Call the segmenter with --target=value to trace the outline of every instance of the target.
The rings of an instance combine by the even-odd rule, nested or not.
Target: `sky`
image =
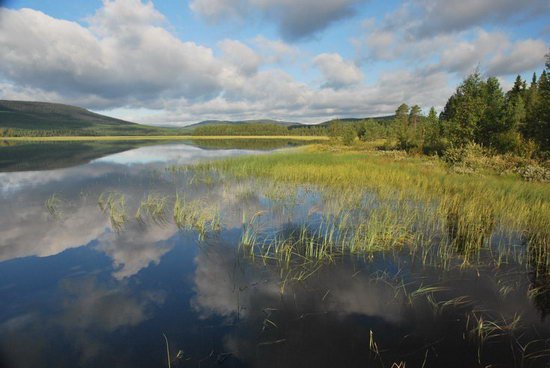
[[[330,0],[0,0],[0,99],[44,101],[72,104],[131,121],[155,125],[184,125],[210,119],[233,120],[264,118],[315,124],[332,118],[377,116],[392,114],[400,103],[420,105],[425,113],[432,105],[439,111],[462,79],[477,68],[485,77],[497,76],[506,91],[518,74],[530,81],[533,72],[541,73],[550,43],[550,0],[412,0],[406,1]]]

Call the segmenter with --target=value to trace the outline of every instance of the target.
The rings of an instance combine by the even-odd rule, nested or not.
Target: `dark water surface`
[[[172,166],[243,154],[267,154],[250,146],[231,148],[229,143],[199,147],[178,142],[138,147],[107,145],[96,148],[56,146],[63,151],[54,153],[51,145],[19,147],[15,156],[0,146],[0,171],[0,367],[168,367],[206,367],[549,367],[550,358],[550,281],[528,267],[511,262],[500,267],[443,267],[425,263],[407,252],[378,253],[367,257],[343,257],[294,272],[270,261],[244,256],[240,246],[244,223],[260,212],[264,228],[288,231],[298,224],[315,219],[315,212],[328,211],[328,199],[308,188],[287,189],[276,184],[212,180],[190,170],[173,171]],[[220,229],[202,234],[196,229],[178,228],[170,218],[176,193],[219,212]],[[119,230],[97,204],[101,193],[115,193],[118,199],[123,195],[127,219]],[[150,194],[169,198],[165,218],[134,218],[140,202]]]

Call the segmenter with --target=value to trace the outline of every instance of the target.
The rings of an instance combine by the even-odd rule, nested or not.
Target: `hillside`
[[[354,118],[334,119],[317,124],[306,125],[296,122],[292,122],[269,119],[258,119],[234,121],[228,120],[208,120],[183,127],[159,127],[143,125],[95,113],[83,108],[64,104],[40,102],[0,100],[0,136],[115,136],[156,135],[285,135],[293,134],[306,135],[322,135],[327,133],[322,129],[335,122],[352,123],[367,119],[367,118]],[[368,118],[379,122],[392,121],[393,115]]]
[[[0,128],[6,132],[9,128],[11,134],[16,135],[138,135],[161,134],[175,134],[179,131],[175,128],[164,128],[142,125],[98,114],[79,107],[55,103],[0,100]]]

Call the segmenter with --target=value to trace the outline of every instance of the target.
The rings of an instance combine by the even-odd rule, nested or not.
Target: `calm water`
[[[550,358],[550,284],[524,265],[509,264],[496,269],[481,265],[470,268],[427,266],[408,253],[377,254],[370,258],[344,257],[329,264],[317,265],[299,281],[275,263],[244,257],[239,247],[244,219],[261,212],[265,231],[288,231],[331,207],[328,199],[309,188],[286,189],[275,184],[210,179],[188,170],[174,172],[166,168],[217,158],[246,154],[267,154],[250,146],[231,148],[229,144],[201,146],[173,143],[159,145],[135,146],[71,147],[50,145],[11,147],[0,147],[0,204],[0,367],[168,367],[167,338],[172,367],[392,367],[530,367],[549,367]],[[221,230],[209,232],[203,237],[195,230],[180,230],[170,221],[175,193],[215,208],[220,215]],[[107,215],[98,208],[98,199],[103,192],[124,195],[128,219],[117,232]],[[167,219],[137,221],[134,216],[141,200],[151,194],[168,196]],[[54,194],[58,201],[53,212],[44,204]]]

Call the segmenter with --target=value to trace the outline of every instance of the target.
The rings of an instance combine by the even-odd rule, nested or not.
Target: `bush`
[[[349,146],[353,144],[357,135],[354,129],[348,128],[346,130],[345,128],[342,134],[342,141],[344,145]]]
[[[524,180],[529,181],[546,182],[550,182],[550,169],[549,169],[537,164],[530,164],[523,167],[518,168],[516,171]]]
[[[398,130],[397,137],[397,147],[398,149],[407,151],[409,153],[419,153],[422,149],[422,138],[418,130],[410,126],[403,126]]]
[[[493,144],[495,149],[500,153],[511,152],[518,153],[521,147],[523,146],[524,142],[521,136],[518,132],[512,131],[505,132],[499,133],[495,135]]]
[[[461,147],[453,147],[449,148],[444,152],[443,159],[450,167],[455,168],[461,167],[462,168],[468,168],[474,170],[485,166],[486,150],[480,145],[474,143],[470,143]]]

